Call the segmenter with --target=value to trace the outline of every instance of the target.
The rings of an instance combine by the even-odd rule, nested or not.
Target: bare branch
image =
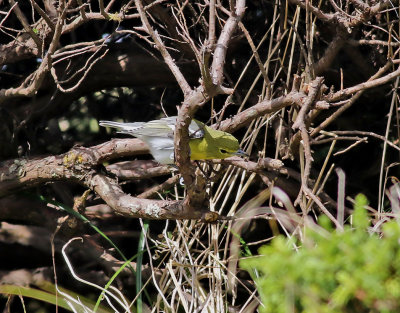
[[[100,174],[95,174],[87,178],[86,184],[102,198],[116,213],[129,217],[138,217],[152,219],[184,219],[188,218],[197,219],[201,219],[203,213],[200,210],[192,212],[185,212],[181,202],[177,201],[161,200],[152,200],[136,198],[124,193],[118,184],[110,178]]]
[[[268,77],[268,75],[261,60],[253,41],[249,33],[242,22],[240,20],[239,25],[239,26],[245,35],[248,42],[253,52],[254,57],[266,83],[269,90],[271,87],[271,82]]]
[[[149,160],[135,160],[133,161],[127,161],[115,163],[110,165],[106,166],[106,170],[111,173],[118,177],[119,179],[128,180],[146,179],[156,177],[168,175],[172,172],[168,166],[160,166],[157,162]]]
[[[209,26],[208,39],[209,45],[212,47],[214,45],[215,41],[215,33],[216,29],[215,16],[215,0],[210,0],[209,9]]]
[[[149,22],[143,7],[142,0],[135,0],[136,7],[140,15],[141,20],[147,32],[152,38],[157,48],[163,57],[166,63],[175,77],[184,95],[189,95],[192,90],[189,85],[185,78],[179,69],[166,48],[157,32],[153,30],[152,26]]]
[[[51,182],[59,180],[67,180],[81,184],[89,188],[99,194],[102,199],[119,214],[131,217],[139,217],[153,219],[174,219],[178,218],[183,219],[198,219],[203,218],[204,210],[187,211],[180,201],[166,201],[144,199],[133,197],[124,193],[116,180],[99,173],[95,169],[100,162],[111,158],[116,152],[133,154],[126,144],[114,140],[114,144],[115,149],[110,153],[110,143],[91,148],[75,148],[64,154],[35,160],[19,159],[5,162],[0,169],[0,196],[6,195],[18,189],[30,187],[46,182]]]
[[[52,56],[56,50],[57,46],[58,46],[66,14],[67,8],[65,8],[60,14],[58,19],[53,37],[48,49],[47,53],[39,67],[34,73],[32,83],[30,75],[18,88],[0,89],[0,105],[5,101],[10,98],[21,96],[30,97],[34,95],[38,90],[42,83],[47,72],[50,70],[51,66]]]
[[[137,198],[147,199],[152,198],[157,195],[161,192],[171,189],[172,187],[176,185],[181,177],[180,175],[175,175],[168,179],[163,183],[157,186],[155,186],[138,195]]]
[[[400,75],[400,67],[398,67],[398,69],[380,78],[372,79],[370,79],[367,81],[351,87],[341,90],[337,92],[332,95],[327,96],[325,100],[329,102],[332,102],[340,100],[346,97],[356,93],[360,91],[365,91],[365,90],[377,87],[387,83],[391,81]]]
[[[53,33],[55,31],[55,27],[54,23],[50,20],[50,18],[46,13],[46,12],[42,10],[40,6],[33,0],[30,0],[31,4],[39,14],[46,22],[51,29]]]
[[[56,156],[51,156],[40,159],[17,159],[4,162],[0,168],[0,195],[6,195],[16,190],[34,186],[40,183],[61,180],[69,180],[81,182],[85,174],[81,171],[89,170],[106,161],[125,156],[129,156],[148,153],[148,148],[144,143],[137,139],[116,139],[90,148],[75,148],[64,154]]]
[[[30,26],[25,16],[21,10],[20,9],[17,3],[13,0],[9,0],[10,4],[14,7],[14,11],[17,17],[23,26],[25,31],[29,34],[36,44],[38,51],[39,49],[39,54],[41,54],[42,46],[42,42],[40,39]]]
[[[264,100],[237,114],[231,118],[221,122],[218,129],[228,132],[232,133],[241,128],[244,127],[257,118],[266,114],[273,113],[278,111],[285,107],[292,105],[301,105],[303,100],[306,96],[304,93],[293,91],[288,94],[274,99],[268,100]],[[219,125],[214,125],[215,127]]]
[[[212,83],[217,86],[221,85],[223,78],[223,71],[227,49],[230,41],[237,27],[239,22],[243,15],[245,11],[245,0],[237,0],[236,5],[235,12],[231,12],[231,15],[226,22],[217,42],[212,63],[211,70]]]
[[[308,180],[311,168],[311,164],[313,160],[311,151],[310,142],[307,126],[306,115],[311,109],[317,99],[318,98],[323,81],[323,77],[317,77],[310,85],[309,94],[305,103],[301,108],[293,125],[292,128],[300,130],[303,143],[305,159],[306,161],[304,169],[304,173],[302,177],[302,186],[308,186]]]

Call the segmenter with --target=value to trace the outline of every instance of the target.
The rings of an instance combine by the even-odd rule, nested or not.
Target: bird
[[[132,135],[145,142],[148,146],[151,153],[155,160],[161,164],[170,165],[174,165],[174,133],[177,116],[173,116],[147,122],[143,122],[123,123],[111,121],[99,121],[99,126],[116,128],[119,133]],[[233,156],[248,156],[245,152],[241,150],[237,139],[232,135],[226,132],[216,130],[193,118],[189,126],[189,134],[190,158],[195,161],[213,159],[223,159]]]

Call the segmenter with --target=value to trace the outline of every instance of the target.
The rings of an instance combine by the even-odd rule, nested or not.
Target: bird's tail
[[[108,127],[115,128],[117,129],[119,133],[131,134],[136,130],[139,128],[144,127],[142,126],[146,123],[142,122],[128,123],[123,123],[111,121],[99,121],[99,125],[104,127]]]

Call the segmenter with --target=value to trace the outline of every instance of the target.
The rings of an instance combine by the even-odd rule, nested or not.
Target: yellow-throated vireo
[[[156,161],[162,164],[174,164],[174,133],[176,120],[176,116],[146,122],[122,123],[110,121],[100,121],[99,126],[117,128],[119,133],[128,134],[137,137],[146,143],[149,147],[151,153]],[[230,134],[222,131],[212,129],[200,121],[193,119],[189,125],[190,147],[190,156],[191,160],[222,159],[236,155],[243,156],[248,155],[240,149],[238,140]]]

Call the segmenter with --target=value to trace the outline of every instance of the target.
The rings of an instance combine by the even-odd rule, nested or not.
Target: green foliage
[[[346,225],[343,232],[333,230],[324,219],[322,228],[306,230],[306,239],[302,242],[288,241],[285,237],[281,236],[273,240],[270,245],[264,246],[259,250],[260,256],[242,261],[240,265],[251,273],[256,269],[259,274],[258,278],[254,277],[264,306],[260,308],[261,312],[296,312],[319,313],[360,312],[378,312],[387,313],[400,311],[400,227],[398,222],[394,220],[383,224],[381,233],[369,233],[368,228],[370,224],[365,207],[368,203],[364,195],[358,195],[356,200],[352,226]],[[296,252],[294,245],[301,246]]]

